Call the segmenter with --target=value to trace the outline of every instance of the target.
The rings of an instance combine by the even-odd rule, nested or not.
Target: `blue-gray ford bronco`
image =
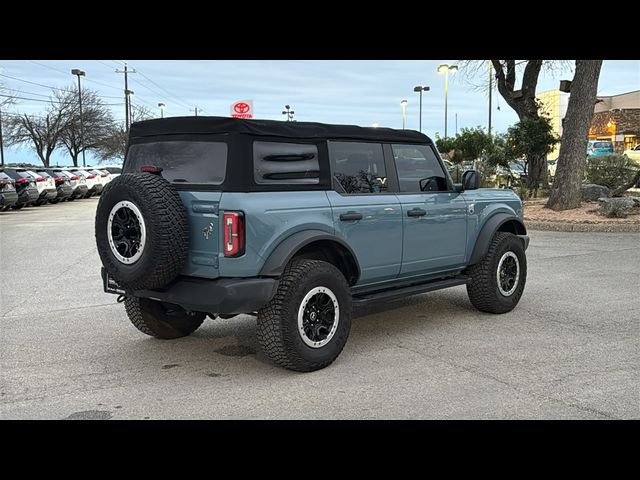
[[[120,295],[131,323],[145,334],[167,340],[192,334],[207,318],[226,318],[245,313],[257,316],[257,335],[262,349],[275,364],[297,371],[312,371],[326,367],[338,357],[349,336],[353,307],[465,284],[471,303],[482,312],[505,313],[517,306],[524,289],[527,269],[525,253],[529,241],[523,221],[523,203],[511,190],[479,188],[479,173],[467,170],[460,184],[454,184],[432,140],[417,131],[312,123],[206,117],[177,117],[133,123],[122,174],[105,187],[97,207],[95,230],[105,292]]]

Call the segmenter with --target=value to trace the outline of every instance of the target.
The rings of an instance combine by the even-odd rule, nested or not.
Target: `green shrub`
[[[638,170],[638,165],[627,157],[620,155],[611,155],[607,156],[601,156],[588,158],[586,163],[585,174],[587,183],[602,185],[614,190],[631,181],[633,177]]]

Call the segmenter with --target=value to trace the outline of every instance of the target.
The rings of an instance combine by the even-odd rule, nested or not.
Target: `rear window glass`
[[[11,177],[10,177],[3,172],[0,172],[0,180],[12,180]]]
[[[16,171],[16,172],[20,177],[25,178],[31,180],[33,180],[33,176],[26,171]]]
[[[44,178],[51,178],[51,174],[50,176],[46,171],[37,171],[38,175],[42,176]]]
[[[140,172],[140,168],[146,165],[159,167],[163,169],[162,176],[171,182],[220,185],[225,179],[227,159],[227,144],[223,142],[174,141],[163,141],[130,145],[124,165],[124,172]]]
[[[611,148],[612,146],[613,145],[609,142],[597,142],[594,144],[595,148]]]

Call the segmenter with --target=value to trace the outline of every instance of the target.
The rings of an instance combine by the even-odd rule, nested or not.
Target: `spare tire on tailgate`
[[[158,175],[150,173],[125,173],[115,178],[104,188],[97,207],[95,229],[97,248],[104,267],[110,276],[126,290],[153,289],[163,287],[174,279],[184,267],[187,258],[189,245],[189,230],[186,210],[177,191],[168,181]]]

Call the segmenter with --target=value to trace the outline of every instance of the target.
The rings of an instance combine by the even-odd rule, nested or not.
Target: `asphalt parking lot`
[[[155,340],[138,332],[129,322],[116,297],[102,292],[99,259],[94,247],[93,226],[96,199],[0,213],[1,302],[0,419],[221,419],[236,418],[269,419],[307,418],[314,419],[472,419],[640,418],[640,234],[530,232],[528,285],[518,308],[500,317],[473,311],[463,287],[425,294],[358,312],[346,348],[332,367],[306,375],[273,367],[257,350],[254,318],[245,316],[207,322],[191,337],[170,341]]]

